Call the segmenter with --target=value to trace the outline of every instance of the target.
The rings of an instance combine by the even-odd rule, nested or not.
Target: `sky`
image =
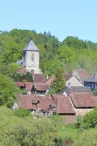
[[[0,30],[5,31],[9,31],[15,28],[20,29],[25,29],[34,30],[38,33],[42,33],[45,31],[50,31],[52,35],[54,35],[61,41],[62,41],[68,36],[72,36],[80,38],[78,39],[89,40],[95,42],[97,42],[97,0],[0,0]]]

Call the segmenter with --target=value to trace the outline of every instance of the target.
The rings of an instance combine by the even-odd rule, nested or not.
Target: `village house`
[[[78,116],[82,116],[89,112],[90,111],[95,107],[97,106],[97,97],[93,96],[93,95],[90,88],[85,87],[75,87],[73,88],[68,90],[67,96],[58,94],[53,95],[49,96],[40,96],[35,94],[29,95],[17,95],[17,104],[19,108],[22,108],[27,109],[31,111],[36,114],[37,110],[37,102],[39,103],[38,108],[38,112],[39,110],[40,114],[48,116],[58,114],[63,117],[66,123],[76,123],[77,117]]]
[[[47,96],[31,95],[17,95],[16,97],[17,101],[17,105],[19,108],[23,108],[31,111],[34,115],[35,117],[37,113],[37,110],[39,114],[40,112],[40,115],[44,115],[49,117],[51,115],[59,114],[60,116],[64,116],[64,119],[67,120],[67,122],[71,123],[72,122],[76,122],[75,113],[74,109],[69,99],[69,97],[66,97],[62,95],[57,95]],[[68,119],[68,115],[70,117],[73,119],[71,121],[69,117],[69,122]],[[37,104],[38,102],[38,106]]]
[[[68,75],[64,75],[64,77],[66,81],[66,87],[69,86],[78,86],[83,87],[84,86],[77,77],[71,74],[72,75],[66,74]],[[50,89],[51,84],[53,81],[55,77],[53,74],[51,77],[50,76],[46,82],[47,85]],[[64,88],[65,88],[65,87],[64,86]]]
[[[89,87],[93,90],[97,88],[97,74],[95,73],[88,78],[84,80],[84,86]]]
[[[75,86],[82,87],[83,87],[83,85],[77,77],[73,75],[64,75],[64,76],[66,80],[66,88],[68,86],[72,86],[77,87]]]
[[[83,69],[76,69],[78,70],[73,70],[72,76],[73,74],[84,86],[84,80],[90,77],[89,73]]]
[[[31,74],[33,78],[33,82],[16,82],[17,87],[20,87],[21,89],[25,89],[27,93],[26,95],[18,95],[16,96],[17,104],[16,102],[16,107],[23,108],[31,111],[34,115],[35,117],[37,114],[48,116],[58,114],[64,117],[66,123],[75,123],[77,120],[77,116],[82,116],[93,109],[97,104],[97,98],[94,96],[93,95],[91,88],[87,87],[84,87],[84,86],[86,82],[91,80],[88,79],[89,75],[86,71],[82,70],[77,70],[72,72],[74,73],[70,75],[64,75],[64,77],[66,80],[66,85],[63,95],[57,95],[57,94],[49,96],[46,96],[46,94],[50,87],[55,77],[55,75],[53,75],[47,79],[42,75],[42,73],[39,68],[39,55],[39,50],[31,40],[23,50],[23,58],[21,66],[18,71],[16,72],[21,74],[25,74],[29,71]],[[96,81],[96,77],[95,75],[95,79]],[[91,83],[87,84],[90,85],[90,84]],[[37,58],[38,58],[38,59],[34,59]]]

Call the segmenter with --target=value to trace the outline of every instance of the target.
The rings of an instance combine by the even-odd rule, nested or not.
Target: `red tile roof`
[[[17,95],[16,97],[17,101],[17,105],[18,104],[20,108],[28,109],[32,109],[36,110],[36,106],[35,104],[39,99],[40,103],[40,110],[45,111],[49,111],[50,108],[49,107],[51,104],[53,108],[53,112],[55,112],[59,114],[75,114],[74,110],[70,101],[69,102],[69,98],[61,95],[58,95],[56,98],[56,100],[53,100],[51,96],[45,96],[29,95]]]
[[[78,72],[79,75],[81,80],[83,81],[85,79],[89,78],[90,76],[88,72],[82,69],[77,69],[79,70],[74,70],[73,73],[76,72]]]
[[[44,83],[34,83],[34,85],[37,91],[46,91],[48,88],[48,86]]]
[[[17,87],[24,87],[24,82],[15,82]]]
[[[32,95],[17,95],[16,98],[17,98],[17,102],[20,108],[31,109],[35,109],[36,110],[35,102],[36,103],[39,99],[40,103],[40,110],[47,110],[48,109],[50,104],[52,104],[55,108],[56,105],[52,99],[51,97],[40,96]]]
[[[75,112],[71,103],[69,99],[70,98],[65,96],[59,95],[57,99],[57,113],[62,114],[75,114]]]
[[[42,74],[33,74],[32,72],[33,80],[34,78],[34,83],[38,83],[43,82],[41,83],[45,82],[46,79],[45,78]]]
[[[74,75],[64,75],[65,79],[68,80]]]
[[[92,99],[95,105],[96,107],[97,105],[97,96],[92,96]]]
[[[54,73],[45,83],[46,83],[49,88],[51,85],[51,84],[55,78],[55,77]]]
[[[95,105],[93,99],[91,95],[91,93],[76,93],[78,92],[74,93],[71,95],[70,96],[71,99],[73,103],[76,108],[86,108],[91,107],[89,108],[95,107]]]
[[[27,72],[27,70],[23,67],[21,67],[15,72],[20,73],[26,74]]]
[[[26,81],[25,86],[27,90],[31,90],[33,86],[33,83],[31,82],[27,82]]]

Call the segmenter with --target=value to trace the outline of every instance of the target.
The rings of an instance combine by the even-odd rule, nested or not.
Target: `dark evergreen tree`
[[[62,92],[65,87],[65,80],[64,75],[62,69],[63,68],[58,68],[57,72],[56,72],[54,81],[52,83],[51,88],[51,92],[56,93],[62,93]]]

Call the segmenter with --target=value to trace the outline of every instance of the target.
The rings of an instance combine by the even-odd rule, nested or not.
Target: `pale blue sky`
[[[61,41],[68,36],[76,36],[81,39],[88,40],[90,40],[94,42],[97,42],[97,0],[0,0],[0,30],[5,30],[10,31],[10,30],[15,28],[22,29],[26,29],[35,30],[38,32],[50,31],[52,35],[54,35]]]

